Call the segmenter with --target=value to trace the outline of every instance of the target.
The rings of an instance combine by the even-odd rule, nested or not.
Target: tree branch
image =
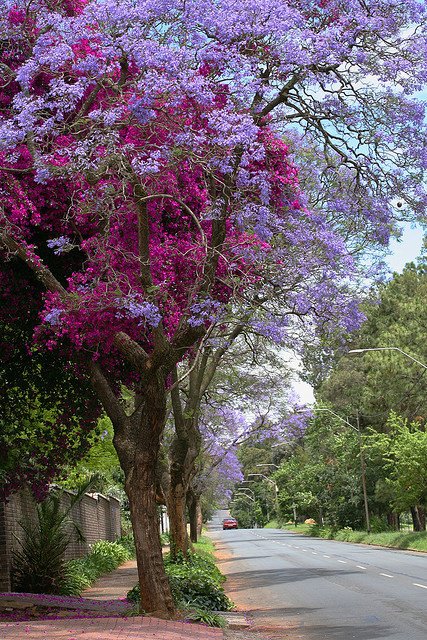
[[[64,298],[68,297],[68,293],[61,283],[57,280],[50,270],[46,267],[38,256],[32,253],[30,249],[19,243],[6,232],[2,232],[0,238],[2,244],[11,252],[19,257],[33,272],[37,278],[44,286],[48,290],[55,293],[59,293]]]
[[[113,423],[115,431],[120,431],[126,420],[126,415],[118,399],[112,390],[98,363],[91,361],[88,364],[91,384],[98,396],[103,406],[105,411]]]
[[[125,332],[119,332],[115,335],[113,343],[124,357],[128,363],[132,365],[138,372],[143,373],[151,368],[149,356],[145,350]]]

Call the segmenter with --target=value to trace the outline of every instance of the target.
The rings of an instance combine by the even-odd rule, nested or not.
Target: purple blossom
[[[52,177],[50,170],[46,167],[42,167],[36,169],[34,177],[34,181],[39,184],[46,184]]]
[[[53,326],[55,326],[59,324],[61,315],[62,314],[62,310],[57,308],[53,308],[50,312],[45,315],[44,320],[44,321]]]
[[[46,244],[49,248],[54,250],[55,255],[59,255],[65,252],[69,251],[73,248],[73,244],[71,243],[70,239],[64,236],[59,237],[54,239],[48,240]]]
[[[208,298],[206,298],[193,304],[190,309],[192,315],[188,320],[188,325],[195,327],[200,326],[208,322],[210,323],[218,321],[223,305],[218,301]]]
[[[153,327],[157,327],[163,318],[157,306],[152,303],[144,301],[140,301],[136,295],[133,295],[121,300],[121,308],[125,316],[130,318],[139,319],[139,324],[147,323],[149,325]],[[117,314],[119,318],[122,314]]]

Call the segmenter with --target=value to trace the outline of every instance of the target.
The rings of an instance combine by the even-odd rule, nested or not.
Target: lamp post
[[[359,413],[356,414],[357,426],[356,427],[333,411],[327,408],[315,408],[315,411],[320,412],[326,412],[331,414],[349,427],[358,434],[359,442],[362,487],[363,493],[366,527],[368,533],[370,533],[370,518],[366,482],[366,470],[364,450],[359,420]]]
[[[251,501],[248,504],[248,515],[250,519],[251,526],[253,527],[253,526],[255,522],[255,515],[253,509],[254,506],[256,502],[256,500],[250,496],[245,493],[240,493],[236,492],[235,495],[238,499],[245,499]],[[231,503],[231,504],[236,501],[234,499]],[[252,506],[251,502],[254,504]]]
[[[248,474],[249,477],[253,476],[257,476],[261,477],[272,485],[274,489],[275,495],[275,499],[276,517],[278,517],[279,510],[278,495],[278,487],[276,483],[272,480],[263,474],[259,473],[251,473],[253,474]]]
[[[255,494],[250,488],[246,487],[240,487],[236,490],[239,492],[244,491],[249,491],[252,495],[254,500],[255,497]]]
[[[398,347],[392,346],[386,347],[379,347],[365,348],[355,349],[349,350],[348,354],[361,354],[366,352],[375,351],[387,351],[392,350],[400,352],[402,354],[425,369],[427,369],[427,365],[423,363]]]
[[[395,346],[387,346],[385,347],[375,347],[361,348],[349,350],[348,354],[354,355],[359,354],[363,354],[367,352],[390,351],[396,351],[400,353],[410,360],[414,362],[420,366],[424,369],[427,369],[427,365],[422,362],[413,356],[406,352],[400,348]]]
[[[257,501],[252,497],[243,492],[235,492],[235,494],[233,495],[240,497],[245,497],[255,503]]]

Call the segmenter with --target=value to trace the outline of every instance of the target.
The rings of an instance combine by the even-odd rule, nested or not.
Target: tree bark
[[[396,512],[391,512],[387,513],[387,519],[388,525],[394,529],[394,530],[399,531],[400,529],[399,514]]]
[[[426,511],[424,507],[420,505],[417,506],[418,511],[421,528],[422,532],[426,530]]]
[[[194,464],[200,449],[200,436],[189,418],[180,433],[175,438],[170,450],[170,482],[168,496],[168,511],[170,520],[171,552],[172,559],[180,552],[186,557],[189,549],[189,539],[187,530],[186,507],[187,501],[186,499],[191,477],[194,469]]]
[[[424,525],[424,529],[423,528],[423,524],[420,515],[419,507],[417,506],[413,506],[415,507],[411,507],[411,515],[412,515],[414,531],[420,531],[424,530],[425,528],[425,523]]]
[[[182,553],[185,558],[187,556],[189,545],[185,514],[185,490],[183,482],[180,478],[175,477],[171,478],[170,487],[167,500],[170,529],[170,552],[172,558],[176,558],[178,553]],[[177,474],[170,474],[175,476]]]
[[[202,534],[203,519],[201,505],[200,494],[196,493],[193,488],[189,487],[187,494],[187,506],[189,515],[190,529],[190,539],[192,543],[196,543]]]
[[[198,538],[200,538],[202,534],[203,519],[200,496],[196,496],[196,516],[197,530],[197,534]]]
[[[195,494],[190,487],[187,493],[187,503],[189,515],[190,529],[190,539],[192,543],[196,543],[198,540],[198,528],[197,505],[197,499]]]
[[[144,403],[132,415],[115,427],[114,444],[125,475],[125,490],[129,500],[132,524],[134,533],[141,599],[141,605],[144,611],[170,617],[174,611],[174,605],[168,580],[164,569],[157,506],[157,482],[156,471],[160,445],[160,440],[164,427],[166,415],[166,396],[163,377],[159,374],[153,378],[144,390]]]

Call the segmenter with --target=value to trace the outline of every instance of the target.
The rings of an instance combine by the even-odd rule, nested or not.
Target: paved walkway
[[[114,571],[101,577],[89,588],[82,593],[83,598],[87,598],[93,600],[102,600],[100,601],[126,598],[127,592],[135,586],[138,582],[138,573],[136,560],[131,560],[126,562]]]
[[[129,618],[95,618],[54,620],[33,622],[5,623],[0,623],[0,639],[5,640],[216,640],[223,639],[223,630],[182,622],[165,621],[155,618],[141,617],[131,617]]]
[[[161,620],[157,618],[133,616],[129,617],[119,617],[128,606],[124,599],[128,591],[138,582],[136,561],[129,561],[114,571],[102,577],[90,588],[85,591],[82,598],[62,598],[51,596],[37,596],[18,594],[24,608],[26,604],[40,606],[40,598],[44,599],[45,606],[66,609],[73,608],[72,618],[64,610],[64,617],[59,613],[57,619],[17,622],[0,622],[0,640],[222,640],[224,636],[223,631],[192,623]],[[10,594],[0,594],[0,602],[2,600],[11,599]],[[106,616],[116,617],[98,617],[102,613]]]

